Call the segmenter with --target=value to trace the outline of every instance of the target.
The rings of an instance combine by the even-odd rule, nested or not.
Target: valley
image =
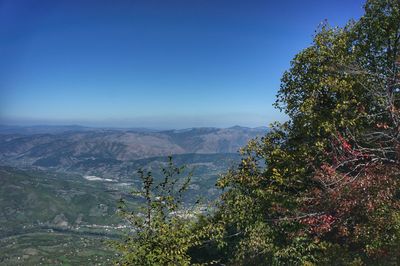
[[[109,265],[115,256],[106,244],[108,240],[119,236],[127,227],[116,213],[117,203],[121,197],[127,199],[134,209],[143,199],[130,195],[131,189],[138,189],[142,186],[137,173],[139,169],[151,171],[157,181],[161,176],[160,168],[168,163],[168,155],[172,155],[174,163],[178,165],[185,165],[193,173],[187,196],[183,199],[188,206],[195,201],[200,201],[204,206],[217,198],[221,192],[214,186],[218,176],[241,160],[237,150],[250,139],[263,134],[266,129],[251,129],[238,127],[226,129],[204,128],[160,132],[113,129],[63,128],[47,128],[33,129],[21,128],[13,129],[0,127],[0,209],[0,248],[1,252],[0,261],[8,265],[57,264],[74,264],[91,261],[97,265]]]

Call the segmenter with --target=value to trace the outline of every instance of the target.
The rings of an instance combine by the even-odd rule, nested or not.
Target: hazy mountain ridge
[[[27,126],[5,125],[0,125],[0,134],[20,134],[24,135],[41,134],[57,134],[65,132],[91,131],[98,131],[111,130],[118,131],[116,130],[123,131],[132,130],[138,132],[156,132],[161,130],[142,128],[127,128],[105,127],[89,127],[77,125],[41,125]]]
[[[183,154],[224,154],[235,153],[251,139],[265,134],[266,128],[254,128],[236,127],[223,129],[215,128],[195,128],[184,130],[150,131],[126,129],[93,129],[84,128],[80,130],[76,127],[72,130],[68,130],[60,132],[49,129],[53,133],[25,134],[16,133],[10,134],[0,134],[0,164],[21,167],[27,167],[31,166],[47,168],[53,168],[71,171],[77,170],[84,173],[90,171],[90,167],[103,168],[105,173],[118,172],[117,170],[111,171],[113,167],[122,169],[129,168],[133,161],[149,158]],[[67,130],[71,127],[63,127]]]

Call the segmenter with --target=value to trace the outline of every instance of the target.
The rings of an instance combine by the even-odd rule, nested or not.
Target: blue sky
[[[79,0],[42,1],[0,0],[0,124],[79,124],[93,126],[176,128],[211,126],[225,127],[238,124],[245,126],[265,126],[275,120],[281,120],[286,118],[272,107],[282,74],[289,66],[294,55],[311,43],[313,33],[321,21],[327,19],[331,25],[343,25],[351,18],[358,19],[363,13],[362,0],[273,0],[157,0],[127,1]]]

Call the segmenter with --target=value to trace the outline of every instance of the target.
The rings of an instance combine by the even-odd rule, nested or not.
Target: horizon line
[[[237,124],[230,126],[200,126],[173,128],[166,128],[138,126],[102,126],[77,124],[59,124],[55,125],[49,124],[32,124],[28,125],[18,124],[1,124],[0,122],[0,127],[18,127],[22,128],[37,127],[35,128],[42,127],[77,127],[91,129],[125,129],[127,130],[132,129],[136,129],[159,130],[180,130],[191,129],[212,128],[219,129],[242,128],[255,129],[262,128],[266,129],[271,127],[263,125],[257,126],[244,126]]]

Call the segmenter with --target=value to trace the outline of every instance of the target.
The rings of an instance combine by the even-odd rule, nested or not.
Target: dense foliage
[[[345,28],[332,28],[325,24],[316,33],[313,45],[296,55],[289,70],[284,74],[276,105],[290,117],[289,122],[274,125],[273,130],[262,139],[250,142],[243,150],[244,157],[240,166],[229,173],[219,181],[219,185],[227,190],[222,197],[219,215],[226,225],[226,234],[238,233],[237,238],[226,243],[227,251],[233,256],[220,258],[232,264],[347,264],[400,263],[400,196],[399,192],[400,158],[400,4],[398,0],[385,1],[371,0],[365,4],[365,15],[357,22],[350,22]]]
[[[357,22],[352,21],[342,28],[333,28],[324,23],[316,33],[312,45],[297,54],[291,63],[291,68],[284,74],[275,107],[285,112],[289,118],[287,122],[274,124],[270,132],[262,138],[251,141],[242,150],[243,159],[238,167],[230,171],[219,180],[217,185],[224,191],[218,203],[218,210],[203,226],[198,225],[196,230],[212,225],[219,233],[212,239],[192,238],[198,234],[183,223],[172,220],[165,225],[165,220],[151,227],[146,224],[144,231],[138,231],[136,239],[152,234],[149,240],[129,243],[131,254],[152,254],[157,257],[163,252],[175,252],[176,241],[184,242],[179,254],[176,264],[186,264],[190,262],[206,262],[210,258],[226,265],[331,265],[400,264],[400,45],[400,0],[369,0],[365,5],[365,15]],[[163,248],[152,248],[143,245],[152,239]],[[154,234],[157,230],[171,230],[171,233]],[[169,236],[166,242],[160,237]]]

